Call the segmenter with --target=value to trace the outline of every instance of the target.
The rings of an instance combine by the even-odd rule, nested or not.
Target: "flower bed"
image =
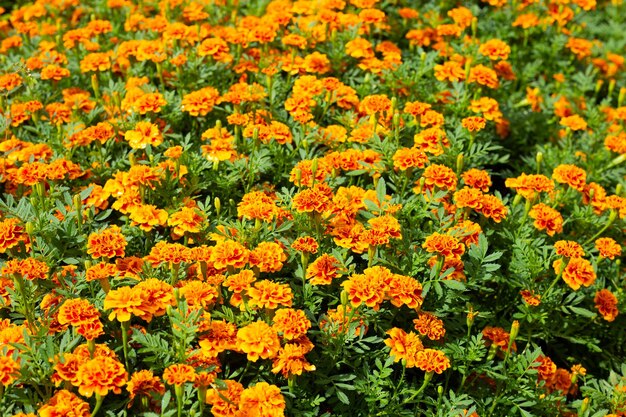
[[[624,189],[626,144],[625,7],[620,0],[425,2],[364,0],[41,0],[0,11],[0,343],[0,408],[5,416],[415,416],[626,416],[626,352],[624,270],[621,264],[626,200]]]

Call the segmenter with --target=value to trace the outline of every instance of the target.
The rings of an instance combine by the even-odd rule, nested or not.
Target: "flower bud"
[[[214,200],[214,204],[216,211],[216,215],[217,213],[218,217],[221,211],[221,200],[218,198],[220,197],[215,197]]]
[[[340,295],[340,300],[343,307],[344,305],[344,309],[348,304],[348,293],[344,290],[343,289]]]
[[[457,176],[460,175],[463,169],[464,165],[464,155],[465,154],[461,153],[457,156],[456,161],[456,170]]]

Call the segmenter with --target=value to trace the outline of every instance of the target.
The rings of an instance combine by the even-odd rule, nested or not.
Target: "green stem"
[[[181,385],[176,385],[175,388],[175,392],[177,400],[177,415],[178,417],[182,417],[183,405],[183,386]]]
[[[126,322],[121,322],[121,326],[123,346],[123,350],[125,362],[126,370],[130,372],[129,361],[128,336],[128,332],[130,327],[130,322],[128,321],[124,321]]]
[[[584,246],[594,241],[604,233],[613,223],[616,219],[618,214],[616,210],[611,210],[608,221],[602,229],[592,237],[587,240],[583,245]]]
[[[103,402],[103,397],[98,394],[96,394],[96,404],[94,409],[91,414],[91,417],[95,417],[101,407],[101,406]]]

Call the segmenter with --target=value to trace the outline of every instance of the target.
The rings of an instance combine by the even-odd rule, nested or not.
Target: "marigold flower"
[[[563,184],[567,184],[571,187],[579,191],[584,191],[586,184],[586,172],[582,169],[574,165],[561,164],[553,170],[553,178],[559,183]]]
[[[425,372],[433,372],[440,374],[444,371],[450,367],[450,362],[443,352],[439,350],[427,348],[417,352],[415,359],[415,366],[419,368]]]
[[[216,89],[212,87],[206,87],[199,90],[184,95],[181,104],[181,109],[186,112],[187,112],[192,116],[204,116],[210,112],[217,103],[220,95]]]
[[[481,44],[479,48],[479,53],[490,58],[492,60],[506,60],[508,57],[511,51],[510,47],[504,42],[498,39],[491,39]]]
[[[426,154],[421,150],[417,148],[413,147],[414,148],[401,148],[397,150],[393,156],[394,168],[403,171],[407,170],[414,167],[423,168],[428,162],[428,158]]]
[[[279,352],[277,356],[273,360],[271,373],[276,373],[281,372],[284,378],[288,378],[293,375],[300,375],[305,371],[313,371],[316,369],[314,365],[310,364],[304,355],[310,351],[312,347],[302,343],[287,343]]]
[[[258,268],[262,272],[276,272],[281,270],[283,266],[283,262],[287,260],[287,257],[281,245],[274,242],[261,242],[254,250],[250,252],[249,261],[250,265]]]
[[[469,72],[468,83],[472,83],[475,82],[481,85],[485,86],[489,88],[495,89],[499,87],[499,82],[497,74],[494,70],[483,65],[479,63],[479,65],[472,67]]]
[[[443,190],[452,190],[456,189],[457,183],[457,177],[453,170],[444,165],[434,164],[430,164],[424,171],[422,175],[425,180],[425,188],[430,189],[436,187]]]
[[[270,359],[276,356],[280,349],[280,342],[276,330],[263,321],[256,321],[238,330],[237,335],[237,346],[242,352],[246,353],[249,361],[256,362],[259,358],[266,359]]]
[[[510,339],[510,333],[506,331],[500,327],[496,327],[488,326],[483,329],[482,334],[487,346],[495,345],[504,351],[508,351],[509,347]],[[510,347],[512,351],[516,351],[516,345],[514,340]]]
[[[226,240],[217,243],[211,254],[211,261],[216,269],[223,269],[229,266],[238,269],[244,267],[248,262],[250,251],[237,242],[230,240]]]
[[[286,308],[277,310],[272,321],[274,322],[273,327],[277,332],[282,333],[284,339],[289,340],[297,339],[305,335],[308,330],[311,326],[311,323],[302,310],[297,310],[289,308]]]
[[[149,370],[141,370],[134,373],[133,374],[127,384],[126,389],[128,391],[131,402],[131,404],[136,396],[150,397],[154,394],[164,395],[165,391],[165,387],[158,376],[153,375],[153,372]]]
[[[518,178],[507,178],[505,182],[506,187],[515,189],[518,194],[527,199],[533,199],[536,193],[543,192],[551,193],[554,189],[554,182],[545,176],[538,174],[533,174],[529,175],[525,174],[521,174]]]
[[[590,262],[583,258],[575,257],[570,259],[568,263],[562,271],[562,278],[572,289],[576,291],[582,286],[588,287],[594,283],[596,278],[596,274]]]
[[[436,79],[440,81],[444,81],[457,82],[461,81],[465,79],[465,70],[462,65],[462,64],[456,61],[447,61],[442,64],[435,65],[434,70],[434,74]]]
[[[20,242],[26,242],[28,238],[24,228],[20,225],[20,221],[15,218],[8,218],[0,221],[0,253],[5,253],[7,250],[19,245]]]
[[[291,246],[294,250],[305,253],[313,254],[317,253],[319,246],[315,238],[308,236],[303,236],[295,239]]]
[[[212,405],[211,412],[215,417],[231,417],[236,415],[238,411],[238,406],[241,395],[244,390],[243,386],[239,382],[232,380],[223,380],[227,388],[224,390],[219,390],[215,387],[211,390],[207,390],[206,401],[207,403]]]
[[[557,255],[564,256],[569,258],[576,257],[581,257],[585,255],[584,251],[581,245],[576,242],[572,241],[564,240],[560,240],[555,243],[554,246]]]
[[[534,221],[534,226],[540,230],[546,230],[548,235],[552,236],[556,233],[562,233],[563,219],[559,212],[551,207],[540,202],[532,207],[528,214]]]
[[[428,337],[431,340],[439,340],[445,336],[446,331],[442,320],[438,318],[431,313],[425,312],[420,312],[418,315],[418,319],[414,319],[413,322],[415,329],[421,334]]]
[[[191,366],[184,364],[174,364],[167,367],[164,371],[163,375],[163,379],[167,384],[179,386],[185,383],[194,381],[196,376],[195,369]]]
[[[541,296],[537,295],[533,292],[528,290],[523,290],[519,292],[524,301],[527,305],[535,307],[541,304]]]
[[[618,302],[617,297],[607,289],[602,289],[597,291],[594,298],[595,306],[599,313],[603,316],[604,320],[611,322],[614,321],[616,317],[619,313],[617,306]]]
[[[143,304],[140,291],[137,291],[130,287],[126,286],[108,292],[104,300],[104,310],[113,310],[109,315],[109,320],[113,320],[117,319],[120,322],[126,322],[130,320],[133,315],[140,317],[144,314],[144,310],[141,308]]]
[[[167,222],[168,226],[172,227],[173,233],[178,236],[183,236],[187,233],[199,233],[203,224],[207,218],[205,213],[196,208],[190,207],[182,207],[180,210],[170,215]]]
[[[540,355],[535,362],[539,364],[536,368],[538,372],[538,379],[546,381],[551,379],[557,371],[557,368],[553,361],[548,357],[543,355]]]
[[[270,222],[278,215],[280,211],[275,202],[275,199],[263,192],[259,191],[253,191],[244,195],[237,207],[237,212],[238,216],[249,220],[254,220],[258,219],[263,221]]]
[[[570,115],[572,116],[562,117],[559,124],[566,127],[573,131],[586,130],[587,128],[587,123],[583,118],[578,115]]]
[[[388,112],[391,108],[391,100],[385,95],[371,95],[363,98],[360,105],[361,110],[368,115],[380,114],[383,112]]]
[[[397,362],[401,360],[405,361],[407,368],[412,368],[416,366],[417,357],[417,353],[424,349],[422,342],[418,335],[412,332],[407,333],[400,328],[394,327],[385,333],[389,335],[389,339],[385,339],[385,343],[390,349],[390,355],[394,357],[394,362]]]
[[[595,241],[595,247],[599,252],[599,256],[603,258],[607,258],[612,260],[616,257],[620,257],[622,250],[621,245],[618,244],[614,239],[606,237],[607,238],[600,238]]]
[[[104,397],[111,391],[117,394],[121,393],[121,387],[125,386],[127,382],[128,374],[125,370],[123,365],[116,359],[106,356],[98,356],[80,365],[76,374],[79,392],[82,395],[89,398],[94,394]]]
[[[255,385],[244,390],[241,394],[239,402],[239,408],[246,411],[249,415],[261,417],[283,417],[286,404],[280,390],[277,386],[269,384],[265,382],[260,382]]]
[[[216,357],[220,353],[227,350],[233,350],[237,349],[237,328],[234,324],[226,322],[225,320],[211,320],[205,335],[201,336],[199,343],[203,354],[212,357]]]
[[[435,253],[447,258],[450,257],[460,258],[465,251],[465,246],[457,240],[459,239],[449,235],[436,232],[429,236],[428,236],[422,246],[428,253]]]
[[[124,138],[133,149],[144,149],[149,145],[155,147],[159,145],[163,142],[163,137],[157,125],[146,121],[141,121],[136,124],[134,129],[125,132]]]
[[[357,307],[364,303],[368,307],[378,310],[385,297],[385,282],[377,275],[354,274],[341,284],[348,295],[348,298],[353,307]]]
[[[62,416],[83,417],[87,417],[91,416],[90,408],[89,404],[76,395],[69,391],[65,390],[60,390],[55,393],[38,411],[39,417],[55,417]]]
[[[217,289],[212,285],[206,282],[198,281],[187,281],[179,290],[181,296],[184,297],[191,309],[197,309],[202,308],[207,311],[216,301],[219,296]]]
[[[291,289],[288,284],[281,284],[266,280],[262,280],[257,282],[247,290],[247,294],[250,299],[248,304],[253,308],[260,308],[275,309],[280,305],[288,307],[291,307],[293,296]]]
[[[391,280],[388,282],[387,295],[393,305],[397,307],[404,305],[412,309],[418,310],[421,306],[423,302],[422,289],[422,285],[415,279],[411,277],[397,274],[393,274]],[[367,276],[367,270],[365,271]]]
[[[0,356],[0,383],[6,388],[19,378],[20,374],[20,369],[19,365],[12,357],[8,356]]]
[[[129,207],[129,216],[132,225],[138,227],[145,232],[149,232],[156,226],[161,226],[165,225],[168,218],[168,213],[162,209],[158,209],[155,205],[140,204],[140,205]]]
[[[104,71],[108,70],[111,66],[110,55],[109,53],[90,53],[83,58],[80,62],[80,69],[82,73],[96,71]]]
[[[476,132],[481,130],[485,128],[486,124],[486,120],[484,117],[476,116],[466,117],[466,118],[462,119],[462,126],[470,132]]]
[[[306,272],[306,277],[312,285],[330,285],[333,279],[337,278],[339,275],[339,271],[341,267],[341,263],[334,256],[327,254],[323,254],[319,257],[308,266]]]
[[[93,233],[89,235],[87,245],[87,253],[91,255],[94,258],[105,258],[124,257],[127,242],[119,227],[114,225],[109,227],[98,233]]]

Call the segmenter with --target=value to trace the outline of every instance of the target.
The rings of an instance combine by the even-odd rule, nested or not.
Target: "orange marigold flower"
[[[261,191],[253,191],[244,195],[237,207],[237,212],[238,216],[246,219],[253,220],[259,219],[270,223],[279,213],[280,211],[275,202],[275,199]]]
[[[173,233],[178,236],[183,236],[187,233],[199,233],[203,224],[207,218],[205,213],[194,207],[182,207],[180,210],[170,215],[167,222],[168,226],[172,227]]]
[[[163,395],[165,392],[165,387],[160,378],[154,375],[152,371],[148,370],[141,370],[134,373],[133,374],[127,384],[126,389],[129,393],[130,400],[133,401],[136,396],[141,396],[150,398],[153,394]]]
[[[113,310],[109,315],[109,320],[113,320],[117,319],[120,322],[126,322],[130,320],[132,315],[140,317],[145,313],[142,308],[143,302],[140,291],[135,291],[132,287],[125,286],[118,289],[109,291],[104,300],[104,310]]]
[[[391,108],[391,100],[385,95],[371,95],[363,98],[360,105],[360,110],[368,115],[372,115],[377,114],[379,115],[383,112],[388,112]]]
[[[61,325],[69,324],[75,327],[78,327],[82,325],[89,324],[100,319],[100,313],[89,301],[85,299],[78,298],[67,300],[59,307],[57,319]]]
[[[236,415],[238,411],[238,404],[242,393],[244,389],[242,385],[238,382],[233,380],[225,380],[223,381],[226,386],[226,390],[219,390],[215,386],[212,390],[208,390],[206,396],[206,402],[212,405],[211,412],[215,417],[232,417]]]
[[[302,310],[297,310],[289,308],[286,308],[277,310],[272,321],[274,322],[273,327],[277,332],[282,333],[284,339],[289,340],[297,339],[305,335],[311,326],[311,323]]]
[[[540,21],[538,16],[533,13],[522,14],[518,15],[514,22],[513,21],[512,26],[517,27],[522,27],[523,29],[527,29],[539,25]]]
[[[329,209],[332,196],[332,190],[326,183],[317,183],[311,188],[305,189],[297,193],[292,200],[292,205],[295,210],[300,213],[311,212],[321,213]]]
[[[440,374],[444,371],[450,367],[450,361],[442,351],[434,349],[427,348],[420,351],[416,354],[415,361],[415,366],[419,368],[423,371],[428,373],[433,372]]]
[[[486,120],[484,117],[476,116],[466,117],[466,118],[462,119],[462,126],[471,132],[476,132],[481,130],[485,128],[486,124]]]
[[[287,343],[279,352],[277,356],[273,359],[272,368],[272,373],[282,372],[283,377],[288,378],[293,375],[300,375],[305,371],[315,371],[315,366],[309,363],[305,356],[312,348],[312,346],[308,346],[309,343]]]
[[[93,233],[89,235],[87,245],[87,253],[91,255],[94,258],[105,258],[124,257],[127,242],[119,227],[114,225],[98,233]]]
[[[462,178],[465,184],[470,187],[478,189],[484,192],[488,192],[490,187],[492,186],[492,181],[490,175],[486,171],[472,168],[462,174]]]
[[[525,174],[521,174],[519,177],[506,179],[505,184],[508,188],[512,188],[516,190],[518,194],[527,199],[531,199],[535,197],[535,193],[542,192],[546,192],[551,193],[554,189],[554,182],[544,175],[538,174],[533,174],[529,175]]]
[[[587,123],[583,118],[578,115],[573,115],[569,116],[563,117],[560,120],[560,124],[574,131],[585,130],[587,129]]]
[[[585,254],[583,249],[581,245],[576,242],[572,241],[564,240],[560,240],[555,243],[554,246],[557,255],[564,256],[569,258],[578,257],[583,257]]]
[[[245,410],[248,416],[263,417],[280,417],[284,416],[284,412],[286,405],[284,398],[280,390],[277,386],[268,384],[267,382],[260,382],[255,385],[244,390],[241,394],[239,402],[239,410]]]
[[[595,306],[599,313],[603,316],[604,320],[611,322],[615,320],[616,317],[619,313],[617,306],[618,302],[616,296],[607,289],[602,289],[597,291],[594,298]]]
[[[125,132],[124,138],[133,149],[144,149],[149,145],[155,147],[159,145],[163,142],[163,137],[157,125],[146,121],[141,121],[136,124],[134,129]]]
[[[231,267],[239,269],[244,267],[248,262],[250,251],[239,243],[228,239],[216,244],[211,254],[211,261],[216,269],[223,269],[230,266]]]
[[[465,246],[457,240],[459,239],[449,235],[436,232],[429,236],[428,236],[422,246],[428,253],[435,253],[447,258],[450,257],[460,258],[465,251]]]
[[[402,360],[406,362],[406,368],[412,368],[416,366],[418,352],[422,351],[424,348],[420,338],[417,334],[413,332],[407,333],[400,328],[394,327],[385,333],[389,335],[389,339],[385,339],[385,343],[390,349],[390,355],[394,357],[394,363]]]
[[[5,388],[12,384],[16,380],[20,377],[20,368],[18,363],[10,356],[0,356],[0,382]]]
[[[345,281],[342,284],[353,307],[357,307],[364,303],[368,307],[378,310],[385,297],[385,283],[380,275],[374,274],[353,274]]]
[[[525,303],[530,306],[537,306],[541,304],[541,296],[537,295],[533,292],[529,290],[523,290],[519,292]]]
[[[121,393],[121,387],[125,386],[128,378],[128,374],[121,363],[116,359],[106,356],[98,356],[80,365],[76,374],[79,392],[82,395],[89,398],[94,394],[104,397],[111,391],[117,394]]]
[[[250,252],[249,262],[251,266],[255,266],[262,272],[276,272],[281,270],[283,266],[283,262],[286,261],[287,257],[281,245],[274,242],[261,242],[254,250]]]
[[[131,224],[138,227],[142,230],[148,232],[152,230],[156,226],[163,226],[167,222],[168,214],[165,210],[159,209],[153,205],[141,204],[129,208]]]
[[[553,377],[557,370],[557,368],[553,361],[550,358],[543,355],[540,355],[535,362],[540,364],[534,368],[538,371],[538,379],[541,381],[548,381]]]
[[[157,93],[148,93],[144,94],[139,97],[134,101],[133,106],[140,114],[144,115],[150,112],[156,113],[160,112],[163,106],[167,105],[167,101],[166,101],[161,93],[155,92]]]
[[[434,74],[436,79],[440,81],[444,81],[457,82],[461,81],[465,79],[465,70],[460,62],[454,61],[447,61],[442,64],[435,65],[434,70]]]
[[[556,233],[562,233],[563,219],[560,213],[555,209],[542,203],[538,204],[534,205],[527,215],[536,221],[534,221],[534,226],[540,230],[546,230],[548,235],[552,236]]]
[[[219,353],[228,350],[235,350],[237,347],[237,328],[235,325],[224,320],[211,320],[205,335],[201,336],[199,343],[203,354],[212,357],[217,357]]]
[[[313,254],[317,253],[319,246],[317,242],[314,237],[308,236],[303,236],[295,239],[291,246],[295,250],[300,252]]]
[[[479,53],[490,58],[492,60],[506,60],[508,57],[511,51],[510,47],[504,42],[498,39],[491,39],[481,44],[479,48]]]
[[[195,369],[191,366],[184,364],[174,364],[167,367],[164,371],[163,375],[163,379],[167,384],[179,386],[185,383],[194,381],[196,376]]]
[[[250,297],[249,304],[252,308],[260,308],[275,309],[280,305],[288,307],[291,307],[293,296],[291,289],[288,284],[281,284],[268,280],[262,280],[257,282],[251,287],[247,289],[247,295]]]
[[[203,281],[186,281],[179,290],[180,294],[187,302],[190,309],[201,309],[208,310],[216,301],[219,296],[219,294],[215,286]]]
[[[186,112],[187,112],[192,116],[204,116],[210,112],[217,103],[220,96],[219,91],[212,87],[206,87],[199,90],[184,95],[181,104],[181,109]]]
[[[421,150],[415,147],[411,148],[401,148],[397,150],[393,156],[394,168],[403,171],[410,169],[415,167],[422,168],[428,163],[428,158],[426,154]]]
[[[38,413],[40,417],[57,417],[62,416],[83,417],[87,417],[91,416],[90,408],[89,404],[71,392],[66,390],[59,390],[48,401],[48,402],[39,408]]]
[[[319,257],[308,266],[306,272],[306,277],[312,285],[330,285],[333,279],[338,277],[341,266],[340,261],[333,256],[328,254],[323,254]]]
[[[8,250],[16,246],[21,242],[26,242],[28,238],[24,228],[20,224],[21,222],[15,218],[7,218],[0,222],[0,253],[4,253]]]
[[[414,146],[423,151],[436,156],[440,155],[444,153],[444,148],[450,147],[450,143],[444,130],[438,127],[432,127],[417,133],[414,137]]]
[[[607,258],[612,260],[616,257],[621,256],[622,248],[615,240],[611,238],[606,237],[604,238],[600,238],[595,241],[595,247],[599,252],[599,256],[603,258]]]
[[[457,183],[457,177],[453,170],[443,165],[435,164],[431,164],[424,170],[423,177],[425,180],[425,187],[429,189],[436,187],[443,190],[452,190],[456,189]]]
[[[445,336],[445,328],[442,320],[438,318],[431,313],[425,312],[420,312],[418,315],[418,319],[414,319],[413,321],[415,329],[421,334],[428,337],[431,340],[439,340]]]
[[[67,69],[53,64],[49,64],[42,69],[41,74],[41,80],[50,80],[59,81],[64,78],[70,77],[70,71]]]
[[[579,191],[584,191],[586,184],[586,173],[583,169],[573,165],[561,164],[554,169],[552,177],[559,183],[563,184],[567,184],[571,187]]]
[[[110,54],[106,52],[104,53],[91,53],[85,56],[80,62],[80,69],[83,73],[87,72],[96,71],[105,71],[111,68]]]
[[[422,289],[422,285],[415,279],[411,277],[397,274],[393,274],[391,279],[388,283],[387,292],[387,296],[395,307],[400,307],[403,305],[416,310],[420,309],[423,302]],[[368,270],[374,268],[369,268],[364,271],[368,276]]]
[[[280,342],[276,330],[263,321],[256,321],[238,330],[237,335],[237,346],[242,352],[246,353],[248,361],[256,362],[259,358],[266,359],[270,359],[276,356],[280,349]]]
[[[510,337],[510,333],[506,331],[500,327],[496,327],[488,326],[483,329],[482,334],[487,346],[495,345],[504,351],[507,351],[509,348]],[[516,351],[516,345],[514,341],[511,345],[511,350]]]
[[[468,79],[468,83],[472,83],[475,82],[479,84],[493,89],[498,88],[499,84],[497,74],[494,70],[483,65],[480,64],[471,68]]]
[[[575,257],[570,259],[568,263],[562,271],[562,278],[572,289],[576,291],[582,286],[588,287],[594,283],[596,278],[596,274],[590,262],[583,258]]]
[[[16,88],[22,84],[22,77],[17,73],[10,73],[6,74],[0,75],[0,91],[3,90],[10,91]]]

